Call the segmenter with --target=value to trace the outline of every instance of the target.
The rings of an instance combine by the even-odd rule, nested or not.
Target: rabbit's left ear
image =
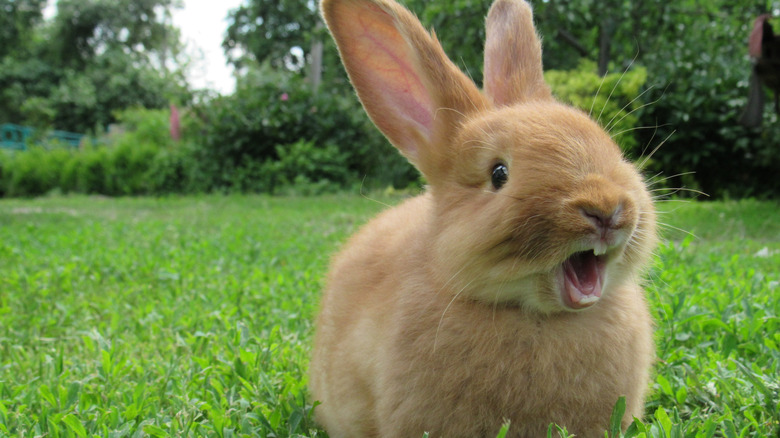
[[[484,92],[497,107],[535,100],[551,99],[551,92],[543,77],[541,42],[534,27],[531,7],[524,0],[496,0],[491,7],[486,22],[486,39],[484,69]]]
[[[463,74],[447,57],[435,36],[427,32],[414,15],[393,0],[323,0],[321,4],[322,13],[339,49],[340,54],[351,81],[365,109],[375,124],[388,138],[426,177],[432,183],[437,180],[439,173],[447,173],[447,160],[452,154],[452,137],[462,122],[472,113],[486,109],[489,104],[474,83]]]

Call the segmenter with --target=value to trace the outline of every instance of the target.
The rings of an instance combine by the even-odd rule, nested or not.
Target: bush
[[[221,191],[241,191],[314,194],[342,189],[350,185],[365,184],[370,188],[392,186],[404,188],[419,181],[417,172],[385,139],[371,123],[353,95],[325,89],[315,95],[301,77],[259,69],[241,80],[235,94],[206,101],[182,112],[183,140],[177,143],[170,139],[168,110],[127,109],[114,115],[121,123],[121,130],[101,137],[76,150],[52,145],[4,155],[0,167],[0,194],[7,196],[36,196],[58,188],[63,192],[91,193],[113,196]]]
[[[706,20],[697,20],[683,33],[696,36],[687,39],[685,44],[669,44],[661,53],[649,52],[644,59],[655,87],[647,93],[647,100],[655,103],[646,108],[641,117],[641,125],[658,127],[657,132],[650,130],[640,132],[639,140],[651,149],[668,137],[668,141],[654,155],[650,165],[652,171],[672,176],[665,184],[672,187],[685,187],[702,191],[715,198],[734,197],[780,197],[780,179],[776,176],[780,165],[780,126],[778,118],[768,102],[765,111],[763,128],[752,129],[741,126],[738,120],[747,102],[749,76],[752,66],[745,55],[734,56],[734,50],[712,50],[713,47],[731,47],[735,41],[744,42],[748,31],[741,27],[713,26]]]
[[[76,179],[76,186],[79,192],[84,193],[93,193],[107,195],[110,193],[108,186],[109,179],[113,169],[109,167],[112,164],[109,158],[110,151],[101,147],[92,147],[84,151],[79,157],[79,164]]]
[[[131,144],[127,142],[121,142],[110,149],[104,149],[107,153],[101,158],[107,160],[104,186],[101,191],[108,195],[132,195],[143,194],[152,192],[148,179],[151,165],[155,158],[162,150],[159,146],[149,143],[143,143]]]
[[[116,144],[133,144],[144,143],[164,147],[174,144],[171,138],[169,129],[170,111],[167,109],[147,109],[139,107],[134,107],[120,111],[114,113],[114,116],[121,125],[124,131],[116,140]]]
[[[6,184],[4,178],[8,168],[9,164],[8,164],[10,160],[8,156],[8,151],[4,151],[0,150],[0,197],[6,197]]]
[[[348,165],[349,154],[333,144],[327,144],[322,147],[317,147],[311,142],[303,140],[292,144],[283,146],[277,146],[276,151],[279,160],[267,162],[266,170],[274,179],[269,191],[273,193],[285,188],[289,190],[293,188],[311,194],[317,194],[338,187],[342,187],[358,179],[355,173]]]
[[[159,194],[203,192],[208,184],[199,173],[201,166],[197,161],[198,149],[193,147],[190,143],[182,143],[158,150],[148,165],[148,169],[145,175],[148,193]]]
[[[193,142],[203,147],[203,158],[212,164],[212,189],[232,189],[274,191],[278,184],[295,184],[287,174],[276,178],[269,174],[275,167],[272,162],[296,160],[298,164],[305,160],[304,150],[313,160],[329,166],[327,171],[308,171],[306,178],[313,182],[324,181],[337,187],[360,175],[367,175],[369,180],[377,185],[398,184],[404,187],[416,178],[416,173],[371,124],[354,95],[339,90],[323,89],[315,94],[300,76],[278,72],[262,67],[250,72],[238,82],[236,91],[232,96],[219,97],[194,109],[201,123],[189,135],[195,134]],[[290,163],[282,163],[275,168],[286,169]],[[290,147],[296,158],[286,152]],[[261,178],[253,182],[246,179]],[[344,166],[337,170],[335,166]]]
[[[5,196],[36,196],[45,194],[59,187],[59,180],[62,167],[72,159],[72,154],[70,150],[61,148],[52,150],[48,150],[42,147],[33,147],[25,151],[2,151],[3,170],[0,180],[2,187],[0,191]]]
[[[131,109],[117,114],[117,118],[125,123],[125,132],[117,136],[106,137],[94,142],[88,142],[78,149],[60,145],[32,146],[27,150],[1,153],[0,192],[3,196],[38,196],[57,189],[65,193],[72,192],[111,195],[134,195],[183,190],[187,186],[184,168],[191,160],[183,158],[190,150],[173,144],[169,137],[167,111],[155,110]]]

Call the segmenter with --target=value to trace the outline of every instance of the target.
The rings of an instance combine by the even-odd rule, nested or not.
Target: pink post
[[[175,141],[179,141],[181,136],[180,127],[180,120],[179,113],[177,108],[174,104],[170,104],[170,132],[171,138]]]

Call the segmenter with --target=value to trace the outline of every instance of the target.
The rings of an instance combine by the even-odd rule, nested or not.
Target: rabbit
[[[616,402],[622,395],[627,400],[623,428],[642,415],[654,355],[653,326],[641,284],[657,240],[655,211],[644,180],[606,132],[586,114],[556,101],[542,75],[541,43],[533,24],[531,7],[523,0],[495,0],[486,19],[484,82],[482,90],[450,61],[433,33],[428,33],[413,14],[392,0],[322,0],[321,10],[359,99],[373,122],[402,154],[426,177],[425,192],[379,214],[356,233],[332,260],[316,322],[309,378],[316,420],[333,437],[449,437],[495,437],[505,422],[510,422],[508,437],[544,437],[553,422],[579,437],[603,437]]]

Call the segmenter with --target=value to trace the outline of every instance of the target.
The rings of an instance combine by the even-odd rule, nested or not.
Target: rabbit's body
[[[542,437],[553,421],[581,437],[602,436],[614,405],[621,395],[627,398],[623,427],[641,413],[653,352],[652,325],[638,280],[655,243],[655,216],[650,198],[639,174],[605,132],[584,114],[554,101],[541,77],[541,54],[527,4],[518,0],[497,0],[488,18],[484,95],[452,65],[436,42],[406,10],[389,0],[325,0],[323,10],[351,78],[370,116],[391,141],[424,173],[430,184],[428,192],[379,215],[350,240],[333,262],[319,317],[309,380],[319,420],[333,437],[416,437],[427,431],[434,437],[494,437],[504,420],[511,420],[509,436]]]
[[[626,396],[629,409],[624,428],[633,416],[642,416],[644,390],[653,349],[649,319],[640,289],[629,287],[611,294],[593,311],[547,317],[515,307],[452,299],[454,291],[418,286],[426,276],[423,260],[409,254],[423,245],[414,245],[410,251],[399,251],[409,275],[399,278],[386,275],[364,279],[359,296],[330,296],[319,322],[318,342],[322,347],[315,350],[315,362],[323,365],[314,371],[310,383],[313,393],[323,404],[317,407],[317,418],[333,437],[415,437],[428,430],[432,437],[494,437],[505,419],[511,420],[509,436],[542,437],[553,420],[581,437],[602,437],[612,408],[620,395]],[[382,263],[383,258],[368,259],[352,265],[336,264],[334,274],[339,275],[341,269],[360,269],[363,263]],[[375,224],[370,224],[358,239],[369,238]],[[420,293],[412,294],[385,293],[389,290],[406,291],[413,289]]]

